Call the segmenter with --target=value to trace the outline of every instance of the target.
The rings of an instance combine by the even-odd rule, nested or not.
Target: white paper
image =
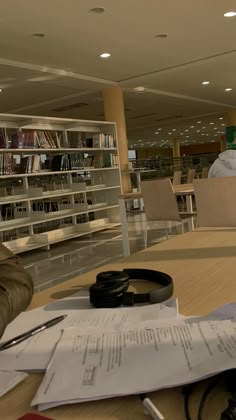
[[[176,300],[168,301],[168,306],[161,304],[157,304],[130,308],[96,309],[73,309],[79,305],[80,297],[74,296],[34,310],[23,313],[8,326],[0,343],[10,339],[48,320],[67,313],[67,318],[63,321],[43,332],[34,336],[18,345],[3,351],[0,354],[0,369],[5,370],[9,369],[27,371],[41,371],[46,369],[54,349],[60,338],[62,330],[69,327],[79,327],[83,329],[94,328],[98,329],[110,327],[117,329],[123,328],[127,325],[141,324],[142,322],[172,317],[176,318],[178,314]],[[85,304],[89,307],[88,298],[84,299]]]
[[[14,388],[17,384],[24,380],[28,375],[24,373],[17,372],[11,371],[0,371],[0,398],[4,395],[9,391]]]
[[[63,404],[78,402],[151,391],[163,388],[175,386],[192,382],[221,371],[236,367],[236,333],[235,324],[230,321],[206,321],[187,323],[181,320],[170,319],[166,321],[150,321],[148,326],[121,331],[113,330],[105,330],[98,332],[88,332],[75,328],[65,330],[57,346],[40,387],[31,405],[39,405],[40,410]]]

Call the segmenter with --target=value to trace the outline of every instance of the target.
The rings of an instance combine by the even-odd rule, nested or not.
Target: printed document
[[[93,328],[99,329],[111,327],[115,329],[120,329],[130,324],[135,325],[139,325],[140,323],[157,319],[167,319],[171,317],[177,318],[178,314],[177,303],[175,299],[167,301],[167,305],[163,304],[157,304],[145,306],[139,306],[131,308],[93,309],[74,309],[77,304],[76,297],[71,297],[68,299],[63,299],[47,306],[23,313],[12,322],[7,328],[0,342],[1,343],[18,335],[40,324],[58,316],[67,314],[67,318],[63,321],[48,329],[43,332],[32,337],[18,345],[1,352],[0,363],[0,370],[6,370],[6,369],[26,371],[44,371],[47,367],[55,347],[61,336],[61,331],[66,328],[72,327],[76,327],[84,329]]]
[[[236,367],[236,324],[229,320],[215,320],[188,323],[171,318],[165,321],[151,321],[143,325],[124,330],[105,329],[98,331],[93,330],[87,331],[80,328],[71,328],[64,330],[52,358],[40,387],[31,405],[38,405],[40,410],[63,404],[93,400],[117,396],[146,392],[179,385],[189,383],[219,372]]]

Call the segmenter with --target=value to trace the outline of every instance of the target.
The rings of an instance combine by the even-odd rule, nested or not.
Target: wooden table
[[[174,238],[140,252],[120,261],[98,269],[78,277],[35,295],[30,308],[34,308],[60,298],[66,297],[91,283],[97,272],[109,269],[119,270],[130,267],[148,268],[165,271],[173,277],[175,286],[175,295],[179,300],[180,313],[188,315],[206,314],[225,303],[236,300],[236,229],[205,229],[196,230]],[[96,402],[84,403],[55,408],[44,412],[49,417],[56,420],[145,420],[149,418],[144,415],[142,405],[137,396],[131,396],[122,398],[116,398]],[[30,408],[30,403],[42,378],[42,374],[32,374],[26,381],[0,399],[0,418],[4,420],[15,420],[27,412],[36,410]],[[151,397],[167,420],[183,420],[183,398],[179,388],[154,392]],[[226,405],[226,395],[224,390],[215,389],[211,394],[204,413],[204,419],[214,420],[220,418],[220,413]],[[199,401],[203,389],[201,384],[191,398],[191,410],[194,414],[193,419],[195,420]],[[138,285],[140,291],[150,289],[152,285],[145,282]],[[127,371],[128,375],[133,373]]]
[[[121,226],[122,237],[123,249],[123,254],[125,257],[130,255],[129,237],[128,224],[126,208],[125,202],[128,200],[142,199],[142,195],[140,191],[135,193],[127,193],[120,196],[119,201],[120,212]],[[173,186],[174,195],[179,196],[186,196],[186,204],[188,214],[193,214],[193,207],[192,198],[194,194],[194,189],[193,184],[181,184]],[[193,216],[189,218],[188,224],[189,230],[194,230],[194,220]]]

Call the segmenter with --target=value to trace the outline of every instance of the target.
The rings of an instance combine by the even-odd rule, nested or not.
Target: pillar
[[[121,173],[121,185],[123,193],[131,192],[131,184],[130,175],[124,172],[128,170],[128,148],[126,126],[124,104],[123,91],[121,87],[116,86],[107,88],[103,91],[104,105],[105,119],[106,121],[115,122],[117,126],[118,148],[120,165]]]
[[[231,110],[233,111],[229,111],[227,115],[228,125],[229,126],[236,126],[236,110]]]
[[[174,170],[179,170],[181,166],[180,157],[180,142],[178,138],[174,138],[172,141],[173,158],[174,164]]]
[[[173,158],[179,158],[180,156],[180,142],[178,138],[174,138],[172,141],[173,151]]]
[[[228,112],[227,117],[228,123],[226,129],[226,143],[225,147],[227,148],[231,148],[235,149],[236,147],[236,110],[233,110]]]
[[[226,135],[221,135],[220,142],[220,151],[223,152],[227,149],[226,139]]]

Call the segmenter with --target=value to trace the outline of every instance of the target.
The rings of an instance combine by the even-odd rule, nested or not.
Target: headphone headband
[[[96,307],[116,307],[122,305],[131,306],[137,303],[143,303],[148,302],[152,304],[155,303],[160,303],[170,298],[173,293],[173,282],[171,276],[165,273],[158,271],[146,269],[125,269],[122,271],[112,271],[102,272],[97,275],[96,283],[91,286],[89,290],[90,294],[90,302]],[[138,279],[154,282],[160,285],[161,287],[147,293],[142,294],[130,292],[127,292],[130,280],[140,280]]]

